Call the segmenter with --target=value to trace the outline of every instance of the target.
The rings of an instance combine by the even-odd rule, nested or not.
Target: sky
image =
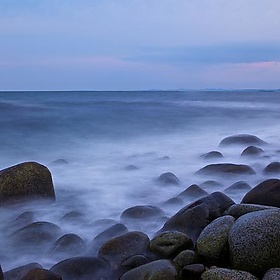
[[[280,0],[97,0],[0,0],[0,90],[163,90],[186,89],[280,89]]]

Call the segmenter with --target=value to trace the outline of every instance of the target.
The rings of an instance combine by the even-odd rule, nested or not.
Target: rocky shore
[[[0,280],[60,280],[116,280],[169,280],[200,279],[205,280],[248,279],[260,279],[267,280],[280,279],[280,179],[280,162],[273,161],[263,169],[263,180],[251,188],[248,184],[240,179],[243,175],[254,176],[257,172],[250,165],[230,163],[211,163],[216,158],[223,159],[223,154],[219,151],[211,151],[201,157],[209,163],[196,172],[196,176],[214,175],[220,177],[220,184],[225,177],[233,177],[236,183],[221,192],[208,193],[200,186],[193,184],[165,203],[184,203],[184,197],[192,198],[193,202],[184,206],[171,217],[167,217],[159,205],[138,205],[124,210],[117,222],[108,226],[88,243],[76,234],[63,232],[59,225],[45,221],[34,219],[32,212],[24,212],[10,223],[4,244],[15,251],[15,258],[19,257],[17,251],[23,249],[30,252],[34,250],[57,257],[58,261],[47,269],[35,261],[8,271],[0,272]],[[0,198],[1,208],[9,209],[33,200],[55,202],[55,193],[51,174],[47,167],[35,162],[25,162],[0,171]],[[219,147],[238,145],[244,147],[240,157],[253,158],[256,162],[262,157],[267,156],[265,152],[269,144],[255,136],[245,134],[231,136],[222,140]],[[155,220],[162,221],[162,227],[151,236],[141,231],[132,231],[128,229],[130,223],[147,223]],[[167,172],[157,178],[158,184],[169,185],[176,185],[181,182],[173,173]],[[234,202],[230,195],[242,190],[245,194],[243,200]],[[79,213],[71,212],[63,219],[79,219]],[[279,158],[280,152],[275,150],[274,155]],[[6,255],[4,250],[0,256]]]

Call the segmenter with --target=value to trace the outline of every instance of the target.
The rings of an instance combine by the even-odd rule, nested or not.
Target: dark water
[[[32,205],[19,209],[2,209],[1,216],[3,220],[0,230],[5,231],[5,222],[14,218],[23,211],[34,211],[37,220],[54,222],[60,226],[65,233],[70,232],[78,234],[89,243],[100,230],[90,226],[99,218],[110,218],[118,221],[122,211],[128,207],[141,204],[150,204],[157,205],[179,193],[192,183],[200,184],[209,178],[199,178],[194,175],[195,171],[207,164],[199,156],[209,151],[219,149],[225,156],[224,161],[238,163],[248,163],[256,169],[257,175],[250,178],[243,178],[252,186],[264,178],[260,171],[272,160],[279,160],[274,152],[280,148],[280,92],[239,91],[223,92],[197,92],[4,92],[0,93],[0,169],[25,161],[36,161],[48,166],[52,173],[57,197],[56,205]],[[272,144],[266,150],[267,157],[258,162],[240,158],[241,148],[218,148],[220,140],[226,136],[239,133],[251,133]],[[4,271],[35,260],[49,268],[55,261],[50,257],[22,252],[22,256],[14,260],[12,252],[7,252],[0,260]],[[182,182],[180,186],[162,187],[155,183],[155,178],[167,170],[176,174]],[[85,214],[87,221],[82,225],[77,226],[70,223],[61,223],[61,217],[71,211],[79,211]],[[206,191],[222,190],[234,182],[231,178],[222,178],[222,187],[213,188],[205,187]],[[167,216],[175,212],[179,206],[165,208]],[[55,165],[51,162],[62,158],[69,164]],[[155,225],[146,230],[148,234],[154,233],[159,225]],[[238,202],[244,194],[236,193],[232,197]],[[125,169],[129,165],[135,165],[138,169],[133,171]]]

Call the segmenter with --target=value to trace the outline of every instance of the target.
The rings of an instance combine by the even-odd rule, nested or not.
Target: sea
[[[88,244],[111,223],[120,222],[121,213],[127,208],[139,205],[151,205],[160,207],[168,218],[185,205],[193,201],[192,197],[183,205],[164,203],[179,194],[192,184],[197,184],[209,193],[216,191],[223,191],[237,181],[246,181],[252,188],[267,177],[261,172],[271,161],[280,161],[280,90],[228,90],[182,91],[113,91],[108,92],[80,91],[64,91],[0,92],[0,170],[23,162],[34,161],[47,166],[51,172],[56,195],[56,203],[28,203],[23,205],[1,206],[0,211],[0,242],[2,249],[0,255],[0,263],[4,272],[30,262],[38,262],[45,268],[49,268],[59,261],[48,254],[5,248],[5,241],[11,233],[8,225],[24,212],[32,212],[36,221],[46,221],[58,225],[64,233],[73,233],[78,235]],[[245,146],[219,147],[222,138],[237,134],[254,134],[270,144],[264,149],[264,156],[252,159],[239,156]],[[200,176],[194,173],[208,163],[225,162],[247,164],[253,167],[257,174],[253,176],[243,177],[222,177]],[[162,219],[146,226],[134,224],[127,225],[130,230],[141,230],[151,236],[163,225]],[[179,185],[160,185],[157,179],[164,172],[172,172],[180,181]],[[225,156],[221,159],[205,160],[202,155],[211,151],[219,151]],[[79,213],[84,217],[76,223],[61,218],[70,213]],[[244,192],[231,193],[231,198],[237,203],[241,202]],[[203,184],[215,179],[220,184]],[[98,225],[98,221],[108,221]]]

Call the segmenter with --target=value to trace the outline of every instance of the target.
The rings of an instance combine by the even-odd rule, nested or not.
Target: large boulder
[[[7,280],[17,280],[21,278],[27,274],[29,270],[41,268],[40,269],[43,267],[38,263],[30,263],[13,269],[8,271],[4,272],[4,279]],[[2,280],[1,277],[0,280]]]
[[[279,174],[280,172],[280,162],[273,162],[269,164],[268,164],[263,171],[264,173],[269,174],[273,173],[277,174],[275,173]]]
[[[245,195],[242,200],[241,203],[254,204],[258,204],[262,205],[280,207],[280,180],[278,179],[270,179],[262,182],[256,186]]]
[[[35,269],[31,269],[24,277],[20,278],[20,280],[35,280],[33,279],[40,280],[62,280],[61,276],[56,273],[52,272],[52,271],[40,268],[33,268]]]
[[[262,145],[267,144],[267,143],[256,136],[248,134],[236,134],[238,135],[233,135],[225,138],[221,141],[219,145],[221,146],[230,145]]]
[[[193,198],[197,199],[202,197],[208,195],[208,193],[196,184],[193,184],[190,186],[178,195],[177,198],[186,199]]]
[[[134,206],[127,209],[123,211],[123,212],[121,215],[121,220],[125,221],[126,220],[134,220],[145,219],[149,219],[157,217],[164,216],[164,212],[159,208],[155,206],[149,205],[137,205],[139,206]]]
[[[243,181],[239,181],[235,183],[225,189],[224,192],[230,195],[230,194],[243,193],[247,192],[252,189],[250,185],[247,182]]]
[[[24,201],[30,199],[35,199],[39,198],[55,200],[55,195],[54,188],[50,171],[44,166],[38,163],[34,162],[26,162],[8,168],[0,171],[0,203],[4,203],[19,202]]]
[[[235,222],[229,233],[229,246],[231,261],[233,268],[250,272],[257,276],[262,276],[265,272],[271,268],[278,267],[280,266],[280,241],[279,237],[280,227],[280,209],[275,209],[271,210],[266,210],[249,213],[242,216]]]
[[[184,233],[192,239],[194,243],[195,243],[199,235],[204,228],[213,220],[217,218],[222,215],[224,211],[234,204],[234,201],[224,194],[220,192],[214,192],[186,206],[180,210],[173,216],[167,220],[163,227],[158,231],[161,232],[173,230],[178,231]]]

